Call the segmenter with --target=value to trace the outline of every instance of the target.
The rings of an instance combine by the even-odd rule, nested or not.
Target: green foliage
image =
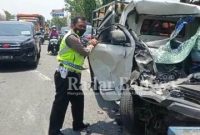
[[[6,20],[14,19],[16,17],[10,13],[11,12],[5,11],[6,16]]]
[[[59,28],[60,28],[64,26],[66,26],[68,21],[66,17],[61,18],[57,17],[53,17],[51,21],[51,25],[55,25]]]
[[[86,17],[89,22],[93,21],[92,20],[92,11],[99,7],[99,6],[104,5],[113,1],[115,0],[65,0],[65,6],[67,11],[71,12],[71,18],[75,17],[76,16],[82,16]]]
[[[70,12],[71,12],[72,17],[79,16],[85,16],[84,11],[84,5],[83,7],[84,0],[65,0],[66,4],[66,9]]]
[[[83,7],[84,5],[84,12],[86,17],[89,22],[93,21],[92,20],[92,11],[96,9],[97,5],[95,0],[84,0]]]
[[[107,4],[113,1],[116,1],[114,0],[101,0],[103,1],[103,5]]]
[[[71,18],[75,17],[76,16],[81,16],[86,17],[89,22],[91,22],[92,18],[92,11],[98,7],[100,6],[100,0],[65,0],[65,4],[66,2],[65,7],[66,7],[65,9],[69,11],[70,13],[71,11]]]
[[[50,25],[51,24],[51,20],[47,20],[46,23],[46,24]]]

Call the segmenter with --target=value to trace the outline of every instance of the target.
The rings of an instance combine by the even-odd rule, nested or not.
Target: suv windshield
[[[28,36],[32,35],[32,32],[31,25],[25,24],[12,24],[0,23],[0,36]]]

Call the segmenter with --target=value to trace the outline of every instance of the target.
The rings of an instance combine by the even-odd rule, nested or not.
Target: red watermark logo
[[[3,43],[2,48],[10,48],[10,44],[4,44]]]

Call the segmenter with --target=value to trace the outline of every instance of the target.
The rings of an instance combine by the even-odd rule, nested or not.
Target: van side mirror
[[[125,33],[122,31],[118,29],[111,31],[111,43],[114,44],[122,44],[126,43],[127,39]]]

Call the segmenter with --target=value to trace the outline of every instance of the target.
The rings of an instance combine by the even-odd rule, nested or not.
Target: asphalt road
[[[55,56],[47,55],[47,46],[46,44],[42,46],[41,58],[37,69],[32,69],[26,66],[22,63],[14,63],[4,64],[0,63],[0,135],[47,135],[48,130],[49,118],[51,108],[54,97],[55,91],[54,86],[53,75],[58,64]],[[117,125],[115,121],[116,115],[116,111],[117,106],[111,102],[107,102],[102,99],[100,95],[96,94],[89,88],[90,80],[90,74],[89,70],[85,70],[82,74],[82,81],[88,82],[88,86],[84,85],[83,88],[85,95],[85,121],[90,123],[91,125],[87,131],[80,132],[73,132],[71,124],[72,120],[70,105],[69,105],[62,131],[67,135],[121,135],[121,128]],[[87,60],[84,66],[88,67]]]

